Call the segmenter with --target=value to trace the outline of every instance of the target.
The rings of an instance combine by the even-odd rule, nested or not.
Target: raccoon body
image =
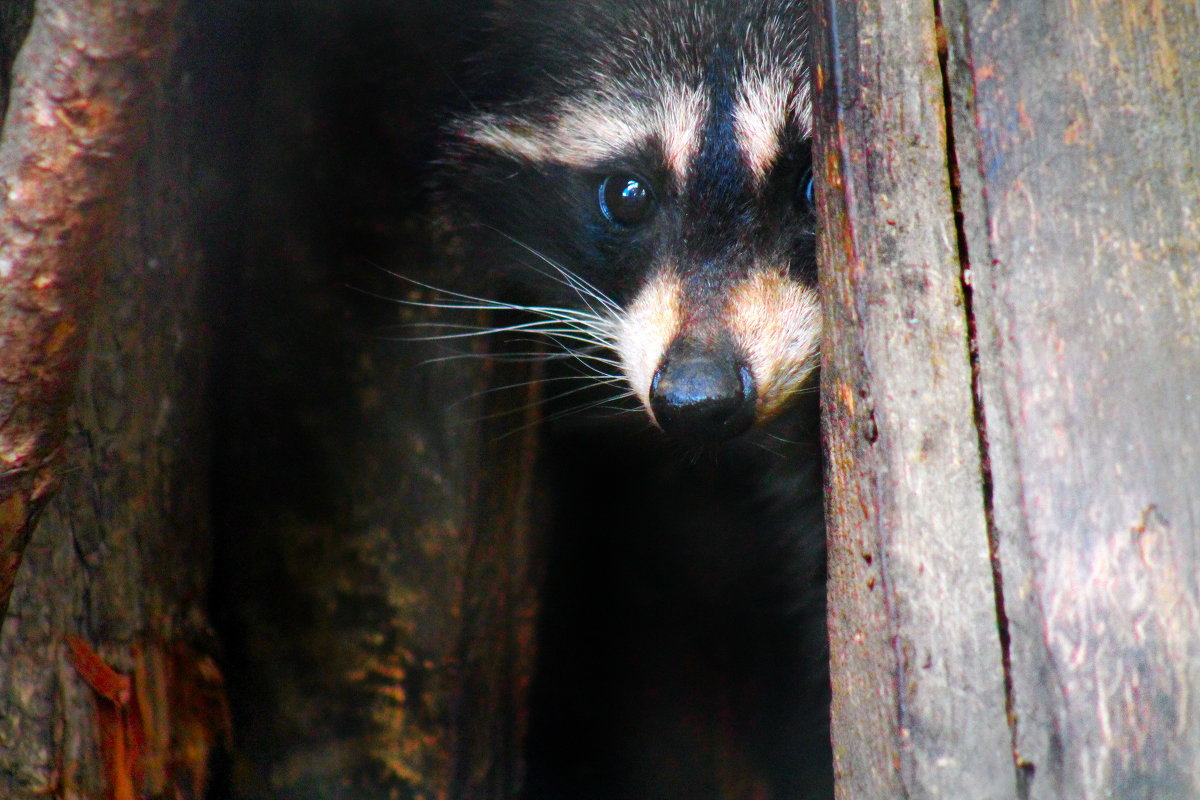
[[[824,613],[821,466],[814,387],[821,323],[816,277],[809,141],[811,124],[806,9],[794,0],[516,0],[499,3],[488,39],[466,85],[472,108],[454,121],[442,168],[443,204],[477,278],[470,294],[531,316],[505,329],[542,335],[559,346],[563,365],[591,369],[600,400],[626,400],[634,412],[603,420],[579,414],[548,426],[544,487],[555,497],[528,749],[527,800],[562,798],[810,798],[832,797]]]

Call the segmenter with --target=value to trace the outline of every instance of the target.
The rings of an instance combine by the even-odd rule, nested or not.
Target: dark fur
[[[696,446],[673,443],[635,414],[618,421],[571,418],[549,426],[543,472],[555,509],[528,752],[527,800],[769,798],[785,800],[832,797],[824,613],[824,556],[820,454],[815,397],[810,391],[779,417],[734,441]],[[650,142],[587,170],[508,157],[476,146],[456,130],[444,153],[443,201],[451,222],[466,244],[467,264],[481,275],[504,277],[507,290],[486,279],[471,289],[505,301],[580,304],[572,291],[548,278],[531,249],[570,269],[623,305],[635,297],[658,255],[668,251],[689,265],[686,280],[697,295],[718,295],[761,254],[783,255],[797,280],[815,284],[812,214],[796,191],[810,159],[802,132],[791,129],[763,187],[756,189],[730,143],[729,88],[750,57],[802,62],[808,28],[803,7],[789,0],[710,1],[682,0],[532,0],[501,4],[491,38],[465,84],[476,114],[498,113],[549,120],[557,100],[601,91],[610,79],[656,91],[664,75],[700,75],[713,103],[688,195],[674,196],[666,189],[658,218],[637,231],[613,231],[596,210],[596,180],[614,169],[637,172],[668,188],[672,179],[660,143]]]

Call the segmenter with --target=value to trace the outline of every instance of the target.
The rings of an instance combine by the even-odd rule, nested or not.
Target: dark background
[[[194,81],[203,245],[214,272],[213,473],[214,556],[211,610],[222,653],[235,730],[235,755],[221,796],[247,798],[404,797],[435,770],[422,761],[426,746],[407,747],[395,737],[416,736],[402,706],[383,699],[398,683],[413,694],[421,664],[421,610],[406,606],[405,531],[464,525],[472,454],[462,425],[445,425],[446,394],[469,394],[468,377],[420,366],[421,353],[395,340],[404,311],[388,300],[409,290],[391,272],[423,280],[436,265],[426,234],[429,164],[446,111],[465,102],[454,81],[481,4],[467,0],[228,0],[193,4],[183,60]]]

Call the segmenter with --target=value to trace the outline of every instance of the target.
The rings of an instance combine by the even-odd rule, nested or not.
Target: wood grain
[[[961,0],[926,6],[828,3],[818,62],[823,278],[830,318],[823,387],[830,455],[831,619],[840,797],[1182,798],[1200,796],[1200,636],[1197,583],[1200,459],[1200,249],[1196,158],[1200,63],[1196,10],[1171,3],[989,3]]]
[[[817,159],[826,180],[818,199],[827,222],[821,245],[823,288],[830,320],[823,364],[823,408],[827,432],[834,745],[840,798],[1010,798],[1015,795],[1004,703],[1004,686],[973,407],[967,325],[955,229],[933,8],[929,5],[861,3],[825,5],[828,38],[818,60],[819,129]]]
[[[1163,798],[1200,796],[1200,635],[1197,572],[1200,494],[1200,181],[1196,158],[1200,137],[1200,24],[1194,7],[1170,3],[1017,3],[1002,8],[973,3],[958,4],[949,28],[966,240],[969,245],[998,565],[1009,632],[1015,755],[1029,798]]]

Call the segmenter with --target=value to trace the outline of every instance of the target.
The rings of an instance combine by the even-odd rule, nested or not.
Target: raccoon
[[[617,417],[578,414],[547,423],[543,488],[554,500],[527,755],[526,800],[652,798],[823,798],[832,796],[824,606],[824,535],[815,383],[821,330],[810,153],[811,113],[807,8],[794,0],[512,0],[498,3],[484,44],[463,85],[471,107],[452,121],[440,169],[441,205],[476,277],[470,302],[529,316],[496,329],[547,338],[555,367],[580,369],[599,398],[580,405],[629,403]]]

